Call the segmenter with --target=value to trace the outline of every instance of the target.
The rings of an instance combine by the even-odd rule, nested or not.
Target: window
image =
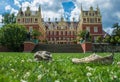
[[[52,31],[52,35],[54,35],[54,31]]]
[[[20,22],[20,19],[18,19],[18,22]]]
[[[90,23],[94,23],[94,19],[92,18],[90,18]]]
[[[35,22],[38,22],[38,20],[39,19],[35,18]]]
[[[97,36],[94,36],[94,42],[96,42],[97,38]]]
[[[83,22],[86,22],[86,18],[83,18]]]
[[[98,32],[98,27],[94,27],[94,32]]]
[[[67,35],[67,31],[65,31],[65,35]]]
[[[87,25],[86,30],[90,32],[90,26],[89,28]]]
[[[33,27],[31,25],[29,28],[29,32],[32,33],[33,29]]]
[[[98,22],[101,22],[100,18],[98,18]]]
[[[25,21],[27,23],[31,22],[30,21],[29,18],[26,18]]]
[[[61,31],[61,35],[63,35],[63,31]]]

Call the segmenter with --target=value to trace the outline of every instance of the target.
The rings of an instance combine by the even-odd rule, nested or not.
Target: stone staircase
[[[83,52],[82,48],[80,44],[38,44],[38,46],[37,44],[32,52],[41,51],[45,50],[46,51],[57,53],[78,53]]]

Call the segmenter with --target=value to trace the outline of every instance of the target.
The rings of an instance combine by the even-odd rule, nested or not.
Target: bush
[[[27,33],[27,31],[24,26],[16,24],[10,24],[3,26],[0,30],[0,41],[1,45],[5,46],[11,50],[14,51],[19,51],[21,46],[26,39]]]

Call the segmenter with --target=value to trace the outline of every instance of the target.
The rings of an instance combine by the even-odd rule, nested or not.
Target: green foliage
[[[102,42],[103,39],[102,36],[98,36],[96,40],[96,42],[100,42],[98,43]]]
[[[110,38],[111,38],[108,34],[103,40],[103,42],[108,43],[110,42]]]
[[[7,24],[11,24],[16,23],[16,18],[14,14],[5,13],[4,15],[3,13],[3,18],[2,22],[6,25]]]
[[[40,33],[38,30],[34,30],[32,31],[32,35],[35,39],[36,38],[41,35],[41,31]]]
[[[3,26],[0,30],[0,41],[1,45],[6,46],[10,49],[14,51],[19,51],[20,46],[21,46],[26,39],[26,36],[27,32],[24,26],[16,24],[10,24]]]
[[[89,32],[86,30],[82,30],[84,31],[80,31],[78,35],[78,37],[84,39],[85,41],[86,32]],[[88,35],[90,36],[86,39],[89,41],[91,41],[91,35]]]
[[[120,53],[115,53],[114,62],[112,65],[108,65],[90,64],[73,64],[71,61],[72,58],[82,58],[90,55],[92,53],[85,53],[87,54],[81,53],[53,53],[53,61],[49,62],[42,61],[40,62],[35,62],[33,57],[33,53],[0,53],[0,60],[1,58],[0,67],[0,82],[120,82],[120,69],[117,64],[117,60],[118,62],[120,59],[119,54],[120,56]],[[109,54],[110,53],[96,53],[102,56],[105,56]]]
[[[84,38],[86,33],[86,30],[82,30],[84,31],[80,31],[78,35],[79,37]]]

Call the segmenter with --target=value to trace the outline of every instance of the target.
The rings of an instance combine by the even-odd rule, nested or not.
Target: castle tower
[[[78,26],[77,33],[81,32],[79,31],[88,30],[89,31],[91,36],[92,36],[92,41],[95,41],[98,35],[99,36],[103,36],[102,23],[102,17],[100,13],[100,11],[98,5],[95,11],[92,6],[91,6],[89,10],[87,10],[87,11],[82,9],[82,5],[81,7],[81,11],[80,20]]]
[[[32,11],[31,12],[30,7],[27,7],[25,12],[22,11],[22,9],[21,7],[17,15],[16,19],[16,23],[21,24],[25,26],[27,28],[28,32],[32,32],[34,30],[39,30],[37,31],[41,32],[41,36],[37,37],[38,38],[40,39],[38,40],[42,40],[40,41],[45,40],[45,35],[46,37],[45,31],[45,27],[42,22],[44,21],[42,21],[41,12],[41,8],[39,5],[38,11]]]

